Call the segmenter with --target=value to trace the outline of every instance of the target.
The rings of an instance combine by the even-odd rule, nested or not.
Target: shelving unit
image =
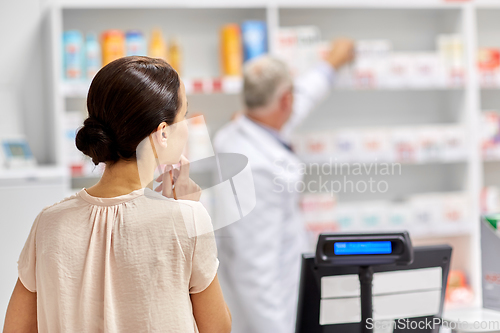
[[[476,36],[475,7],[471,4],[462,4],[439,2],[407,2],[402,6],[390,1],[375,5],[360,1],[353,4],[337,1],[329,6],[325,2],[280,5],[279,10],[279,21],[281,26],[314,25],[319,27],[325,40],[346,36],[356,39],[387,39],[392,42],[394,50],[406,52],[434,51],[436,36],[440,34],[461,34],[465,45],[465,66],[467,78],[463,87],[437,89],[432,87],[420,89],[394,89],[354,90],[346,89],[335,91],[315,113],[305,121],[299,131],[309,132],[313,129],[321,131],[348,128],[378,127],[393,128],[411,125],[461,124],[465,126],[470,145],[463,161],[454,163],[438,163],[403,164],[402,176],[386,178],[392,188],[386,193],[364,194],[338,193],[338,203],[356,202],[362,207],[362,202],[381,200],[393,201],[418,193],[464,191],[470,198],[470,227],[461,225],[447,230],[424,232],[412,232],[415,245],[442,242],[443,238],[455,248],[468,249],[469,256],[466,264],[454,258],[451,268],[462,268],[467,271],[476,294],[480,287],[479,249],[478,226],[473,217],[479,215],[478,199],[481,186],[480,156],[478,140],[478,88],[476,68]],[[369,179],[368,177],[349,177],[353,181]],[[340,178],[333,176],[332,180]]]
[[[184,78],[183,80],[187,94],[191,95],[194,94],[240,94],[242,87],[242,80],[237,77],[223,77],[219,78],[214,78],[194,79]],[[91,81],[81,81],[71,82],[65,81],[61,82],[60,91],[61,95],[67,98],[78,98],[82,99],[86,98]]]
[[[477,30],[477,43],[478,47],[500,47],[500,25],[499,21],[500,17],[500,3],[495,1],[487,0],[481,0],[477,2],[476,10]],[[498,159],[480,156],[480,169],[478,173],[483,187],[490,187],[488,186],[500,187],[500,164]],[[500,110],[500,92],[498,84],[492,87],[479,84],[477,88],[479,98],[477,112],[480,117],[484,111]]]
[[[390,39],[396,51],[409,52],[435,50],[435,39],[438,34],[461,34],[465,47],[465,66],[467,78],[463,86],[448,88],[425,87],[417,88],[367,89],[337,88],[299,128],[298,132],[334,130],[352,127],[362,128],[371,127],[395,128],[405,126],[463,124],[470,145],[462,160],[443,163],[402,164],[402,176],[390,177],[391,190],[382,195],[339,195],[339,202],[361,202],[377,199],[392,200],[418,193],[462,191],[471,197],[469,226],[452,230],[412,234],[415,244],[447,242],[457,249],[453,263],[454,268],[464,269],[470,277],[476,298],[476,304],[480,304],[479,229],[479,201],[483,180],[496,179],[495,172],[500,169],[500,162],[482,162],[479,140],[480,109],[500,107],[500,96],[495,89],[481,89],[476,68],[476,46],[500,46],[500,3],[491,1],[461,2],[430,0],[411,1],[387,0],[374,1],[366,0],[279,0],[269,4],[265,1],[208,1],[192,0],[163,2],[159,0],[150,0],[140,4],[135,1],[75,1],[63,0],[51,8],[49,20],[51,39],[51,122],[54,127],[51,147],[54,164],[60,167],[65,165],[62,130],[65,111],[78,110],[85,114],[85,99],[89,82],[69,83],[62,80],[60,46],[62,31],[70,29],[99,32],[109,28],[127,29],[138,28],[147,33],[154,27],[160,27],[168,36],[175,35],[183,47],[184,59],[183,79],[186,85],[190,106],[190,113],[202,112],[212,135],[224,125],[234,113],[243,110],[240,96],[241,80],[220,78],[218,55],[218,31],[223,24],[251,19],[267,21],[271,51],[276,49],[275,32],[280,27],[307,25],[319,26],[324,40],[347,36],[357,39]],[[96,181],[97,176],[69,179],[76,187]],[[324,161],[317,157],[309,157],[306,161]]]
[[[479,47],[500,47],[500,24],[498,20],[500,19],[500,4],[492,1],[480,1],[477,5],[476,13],[477,17],[477,38]],[[484,181],[484,186],[500,186],[500,162],[497,158],[483,158],[482,169],[482,173]],[[479,112],[494,110],[500,110],[500,90],[496,87],[480,87],[480,103]]]

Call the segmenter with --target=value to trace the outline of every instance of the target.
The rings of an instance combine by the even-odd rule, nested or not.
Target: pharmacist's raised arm
[[[354,56],[354,44],[352,40],[343,38],[333,41],[325,60],[315,66],[312,70],[294,80],[294,104],[292,116],[282,129],[282,133],[284,137],[289,137],[290,132],[304,120],[308,115],[328,94],[331,90],[335,82],[336,76],[336,71],[353,60]]]

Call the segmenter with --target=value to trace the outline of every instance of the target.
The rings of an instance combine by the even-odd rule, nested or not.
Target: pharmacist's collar
[[[292,151],[290,146],[283,138],[279,131],[269,126],[250,118],[245,115],[244,116],[245,118],[253,123],[267,132],[273,137],[288,150]]]
[[[260,122],[249,117],[245,115],[244,116],[245,118],[255,124],[269,133],[275,138],[280,141],[284,141],[283,140],[281,137],[280,132],[273,128]]]

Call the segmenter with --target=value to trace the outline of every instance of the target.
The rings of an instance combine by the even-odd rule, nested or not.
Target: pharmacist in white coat
[[[216,153],[239,153],[248,156],[255,186],[256,205],[252,212],[240,220],[218,231],[217,236],[220,263],[219,274],[222,288],[233,317],[233,333],[294,333],[301,254],[306,248],[306,237],[303,224],[299,217],[298,204],[299,194],[295,189],[295,184],[303,178],[297,169],[299,161],[289,146],[288,135],[330,91],[335,79],[335,71],[353,58],[353,42],[344,38],[334,42],[325,62],[321,63],[308,73],[294,82],[286,65],[282,62],[268,55],[251,61],[244,67],[244,89],[245,114],[228,124],[217,133],[214,143]],[[219,209],[224,209],[224,203],[219,203]]]

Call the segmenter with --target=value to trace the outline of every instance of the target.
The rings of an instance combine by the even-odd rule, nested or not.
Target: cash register
[[[452,250],[448,245],[413,247],[408,232],[393,232],[389,233],[332,233],[320,235],[315,254],[303,254],[302,261],[296,328],[296,333],[364,333],[376,331],[383,332],[420,332],[433,333],[438,331],[443,308],[446,286]]]

